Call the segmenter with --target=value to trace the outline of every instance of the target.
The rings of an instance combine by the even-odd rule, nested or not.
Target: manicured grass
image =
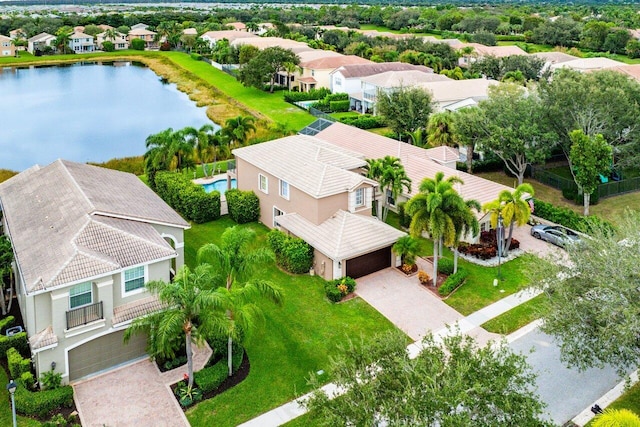
[[[515,45],[521,47],[525,44],[527,48],[526,51],[530,54],[540,52],[548,52],[553,51],[556,47],[549,45],[543,45],[539,44],[529,43],[518,41],[498,41],[497,44],[499,46],[510,46]]]
[[[640,416],[640,383],[636,383],[620,397],[610,405],[606,409],[627,409],[631,411]],[[584,426],[589,427],[594,423],[591,421]]]
[[[381,32],[387,32],[397,34],[411,34],[417,36],[429,36],[440,39],[442,35],[427,32],[415,33],[409,33],[405,30],[393,30],[383,26],[370,24],[362,24],[360,27],[361,30],[375,30]]]
[[[260,278],[270,280],[282,287],[286,296],[283,307],[275,307],[268,303],[260,304],[265,313],[265,324],[248,338],[246,345],[251,365],[250,374],[241,384],[210,400],[201,403],[186,413],[192,426],[235,426],[309,391],[307,380],[309,373],[329,369],[329,357],[335,352],[338,345],[351,338],[357,341],[362,337],[371,337],[377,333],[395,328],[391,323],[361,299],[357,298],[338,304],[332,304],[325,298],[323,288],[324,280],[318,277],[290,275],[281,271],[273,263],[260,266],[259,273]],[[202,225],[195,225],[185,233],[185,260],[188,265],[194,266],[197,248],[206,243],[212,242],[217,243],[222,231],[235,224],[227,217]],[[252,227],[258,235],[260,243],[264,244],[267,229],[262,225],[253,223],[241,227]],[[329,371],[323,379],[330,381]]]
[[[547,296],[542,294],[524,303],[481,325],[485,329],[490,332],[507,335],[517,330],[541,317],[546,309],[547,305]]]
[[[357,112],[353,111],[348,111],[350,112],[342,112],[332,113],[329,115],[339,120],[342,118],[348,117],[350,117],[348,118],[361,116],[361,114]]]
[[[12,426],[12,414],[11,403],[9,393],[6,389],[5,385],[9,383],[8,377],[4,369],[0,368],[0,383],[2,386],[0,392],[0,425],[5,426]],[[35,427],[43,425],[38,421],[27,417],[17,416],[17,424],[21,427]]]

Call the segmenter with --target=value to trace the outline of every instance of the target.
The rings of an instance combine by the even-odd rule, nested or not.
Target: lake
[[[173,84],[166,84],[152,71],[144,66],[129,62],[117,62],[108,64],[86,63],[58,66],[19,68],[7,67],[0,68],[0,168],[21,171],[35,164],[46,165],[59,158],[80,162],[102,162],[112,158],[142,155],[146,151],[145,140],[148,136],[170,127],[175,130],[190,126],[198,128],[207,123],[213,123],[206,117],[206,108],[200,108]]]

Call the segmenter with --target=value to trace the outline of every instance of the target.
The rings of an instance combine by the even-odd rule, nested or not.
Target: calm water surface
[[[200,108],[172,84],[163,84],[158,76],[146,67],[121,62],[104,65],[85,63],[60,67],[0,68],[0,168],[21,171],[35,164],[46,165],[59,158],[80,162],[101,162],[113,158],[145,154],[145,138],[169,127],[180,129],[186,126],[198,127],[211,122],[206,115],[205,108]]]

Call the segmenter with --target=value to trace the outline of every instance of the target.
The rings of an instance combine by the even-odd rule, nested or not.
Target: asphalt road
[[[567,368],[560,359],[560,350],[552,337],[536,329],[509,344],[513,350],[525,354],[529,363],[537,374],[538,394],[547,405],[548,419],[559,426],[570,420],[615,386],[621,379],[611,367],[600,369],[592,368],[582,372],[574,368]]]

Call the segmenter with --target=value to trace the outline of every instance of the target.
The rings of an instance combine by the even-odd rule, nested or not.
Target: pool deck
[[[211,183],[220,180],[229,180],[228,176],[225,172],[224,174],[219,174],[212,176],[208,177],[198,178],[191,181],[195,184],[202,185]],[[221,210],[220,215],[228,215],[228,207],[225,195],[222,193],[220,194]]]

